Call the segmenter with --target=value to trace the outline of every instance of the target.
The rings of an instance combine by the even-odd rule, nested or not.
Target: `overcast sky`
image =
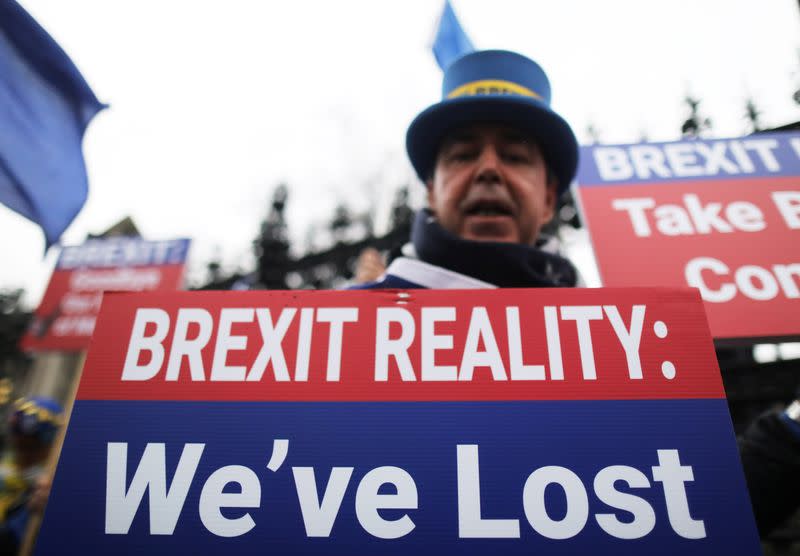
[[[374,1],[365,0],[249,2],[62,0],[21,0],[22,4],[69,53],[101,100],[112,105],[90,124],[84,144],[90,184],[89,201],[63,238],[65,244],[80,244],[88,233],[99,233],[129,214],[147,239],[193,238],[189,276],[202,279],[204,264],[217,252],[227,269],[251,268],[250,248],[274,186],[283,180],[291,186],[288,216],[291,234],[301,248],[311,224],[323,225],[342,200],[361,210],[373,204],[385,215],[396,187],[414,180],[403,149],[405,129],[415,114],[438,99],[442,77],[429,49],[441,0]],[[452,0],[457,13],[476,47],[514,49],[537,60],[551,76],[554,108],[568,120],[583,143],[591,123],[608,143],[675,139],[688,112],[681,100],[688,92],[702,99],[701,109],[714,123],[713,137],[738,136],[748,131],[743,109],[748,95],[757,102],[765,125],[774,126],[800,120],[800,107],[791,98],[800,85],[800,11],[796,0],[675,0],[668,2],[632,0]],[[44,241],[40,228],[0,205],[0,289],[25,287],[29,306],[38,303],[54,264],[56,250],[43,257]],[[421,203],[421,189],[415,187],[415,203]]]

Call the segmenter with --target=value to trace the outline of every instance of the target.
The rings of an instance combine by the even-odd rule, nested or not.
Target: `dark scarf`
[[[462,239],[448,232],[439,225],[428,210],[423,209],[417,213],[412,229],[411,238],[419,260],[441,267],[502,287],[575,287],[577,279],[577,273],[571,262],[561,256],[545,252],[537,248],[519,244],[492,242],[479,242]]]

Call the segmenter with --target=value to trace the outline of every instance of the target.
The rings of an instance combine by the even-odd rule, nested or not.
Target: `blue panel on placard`
[[[263,402],[241,403],[201,402],[77,401],[37,550],[39,554],[240,554],[426,554],[435,553],[484,554],[494,550],[507,554],[758,554],[760,550],[725,400],[660,400],[644,401],[472,402],[364,402],[357,403]],[[185,443],[205,444],[172,535],[151,535],[148,496],[144,496],[126,534],[106,534],[107,443],[127,443],[127,486],[131,482],[147,443],[164,443],[166,484],[169,489]],[[560,466],[577,474],[587,492],[589,512],[585,525],[573,537],[554,541],[533,530],[526,517],[522,492],[529,474],[543,466]],[[418,508],[378,510],[382,520],[398,520],[406,513],[415,525],[410,533],[398,539],[379,539],[364,531],[355,512],[357,485],[370,470],[383,466],[400,467],[413,477],[418,495]],[[258,508],[222,508],[222,517],[233,520],[249,514],[255,525],[242,536],[224,538],[211,533],[200,518],[199,505],[204,483],[218,468],[231,465],[246,466],[257,475],[261,490]],[[600,470],[610,466],[631,466],[647,477],[650,488],[629,488],[619,482],[616,489],[641,497],[656,513],[653,531],[638,540],[613,538],[599,526],[594,514],[615,513],[621,522],[630,522],[635,515],[603,504],[595,493],[592,481]],[[457,445],[478,445],[482,518],[519,520],[520,539],[459,539],[457,469]],[[332,467],[354,467],[329,538],[307,538],[291,467],[314,467],[319,497],[325,493]],[[683,483],[690,519],[702,521],[707,537],[693,540],[680,537],[668,516],[663,484],[654,480],[653,467],[660,465],[657,450],[677,450],[682,465],[692,467],[693,480]],[[554,484],[544,489],[544,503],[550,519],[559,521],[577,509],[568,506],[564,489]],[[287,460],[275,472],[267,469],[275,439],[289,439]],[[242,487],[232,482],[223,491],[237,493]],[[383,485],[379,494],[393,494],[393,485]]]
[[[581,147],[577,182],[582,187],[629,185],[635,186],[716,180],[729,182],[733,185],[739,179],[786,177],[796,176],[800,170],[800,135],[796,132],[773,132],[732,139],[693,139],[673,142],[612,145],[596,145]]]

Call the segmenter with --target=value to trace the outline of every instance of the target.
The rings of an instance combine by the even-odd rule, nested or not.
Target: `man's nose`
[[[487,145],[482,149],[478,159],[478,166],[476,172],[476,180],[491,182],[496,182],[500,181],[501,160],[497,151],[493,146]]]

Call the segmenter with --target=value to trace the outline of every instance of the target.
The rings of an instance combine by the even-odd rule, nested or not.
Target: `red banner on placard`
[[[659,144],[584,147],[579,182],[580,204],[591,238],[602,282],[607,286],[688,286],[698,288],[704,300],[712,335],[719,339],[754,338],[800,338],[800,134],[772,134],[739,140],[695,141]]]
[[[638,289],[569,290],[561,289],[483,291],[480,305],[473,304],[474,292],[461,291],[287,292],[200,292],[161,294],[106,294],[78,395],[79,400],[162,400],[341,401],[617,399],[724,398],[724,393],[701,302],[695,290],[683,289]]]
[[[104,291],[173,291],[182,288],[185,261],[190,240],[149,241],[138,238],[89,239],[84,245],[64,247],[41,302],[34,315],[33,321],[22,341],[22,349],[29,350],[81,351],[86,349],[93,332]]]

